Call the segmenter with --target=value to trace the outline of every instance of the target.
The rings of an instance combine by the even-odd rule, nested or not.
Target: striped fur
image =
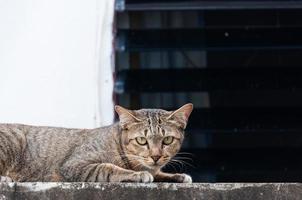
[[[137,182],[167,181],[186,182],[190,182],[191,178],[187,175],[183,174],[167,174],[160,171],[180,149],[184,136],[183,129],[184,123],[192,110],[192,104],[186,104],[182,110],[178,111],[176,117],[171,117],[172,112],[154,109],[145,109],[134,111],[127,110],[121,107],[117,107],[117,111],[120,117],[120,122],[110,126],[93,129],[71,129],[51,127],[41,127],[16,124],[0,124],[0,175],[4,176],[0,180],[11,180],[20,182],[29,181],[60,181],[75,182],[79,181],[88,182],[120,182],[124,181]],[[175,137],[175,141],[170,145],[164,147],[161,140],[168,135]],[[148,141],[148,147],[140,145],[135,142],[135,137],[146,137]],[[151,157],[155,155],[161,156],[156,166]],[[181,118],[178,112],[182,112],[187,117]]]

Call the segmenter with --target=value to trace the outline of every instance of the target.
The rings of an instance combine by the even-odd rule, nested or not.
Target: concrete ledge
[[[302,184],[291,183],[263,184],[259,183],[255,184],[240,183],[220,184],[205,184],[201,183],[185,184],[163,183],[140,184],[130,183],[54,183],[0,183],[0,200],[9,199],[28,199],[32,200],[39,199],[54,199],[59,200],[72,199],[76,200],[89,199],[113,200],[117,199],[121,200],[142,199],[160,200],[175,199],[188,200],[194,199],[217,200],[224,200],[228,199],[235,200],[265,200],[274,199],[283,200],[302,199]]]

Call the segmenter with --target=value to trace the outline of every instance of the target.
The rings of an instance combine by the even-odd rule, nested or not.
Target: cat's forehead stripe
[[[150,113],[148,113],[148,117],[149,127],[152,134],[153,132],[153,124],[152,119],[150,115]]]
[[[160,113],[156,112],[147,112],[148,122],[150,130],[150,134],[154,136],[155,135],[159,135],[163,136],[162,132],[161,131],[160,132],[161,128],[159,124],[159,121]]]
[[[162,131],[162,129],[160,121],[161,121],[160,117],[160,113],[157,113],[157,118],[158,126],[157,124],[158,128],[158,131],[160,135],[164,137],[165,136],[165,132]]]

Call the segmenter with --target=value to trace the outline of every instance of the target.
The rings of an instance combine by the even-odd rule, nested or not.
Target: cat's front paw
[[[190,176],[186,174],[177,174],[173,177],[175,178],[176,182],[181,183],[192,183],[192,179],[191,176]]]
[[[140,172],[134,172],[134,173],[130,175],[129,180],[129,181],[134,182],[149,183],[153,182],[154,178],[153,178],[152,174],[146,171],[142,171]]]

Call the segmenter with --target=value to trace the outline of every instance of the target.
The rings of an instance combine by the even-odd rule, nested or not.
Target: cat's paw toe
[[[182,183],[192,183],[192,179],[191,176],[190,176],[186,174],[177,174],[176,177],[175,176],[177,182]]]
[[[183,183],[192,183],[192,179],[191,176],[187,175],[188,174],[183,174],[184,179],[183,177]]]
[[[134,176],[135,176],[136,182],[149,183],[153,182],[154,180],[154,178],[151,173],[150,173],[146,171],[141,171],[143,172],[136,172]]]
[[[0,182],[8,183],[9,182],[13,182],[13,181],[10,177],[6,176],[0,176]]]

